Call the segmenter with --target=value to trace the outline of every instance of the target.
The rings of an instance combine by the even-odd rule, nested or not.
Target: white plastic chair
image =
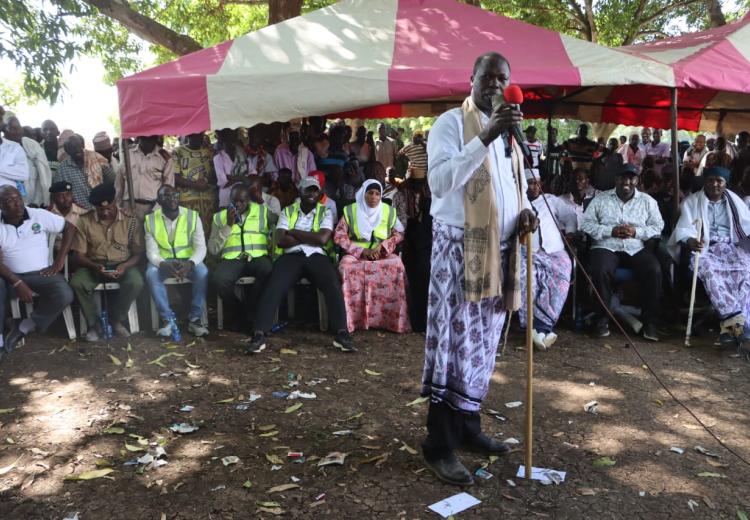
[[[121,286],[115,282],[108,282],[106,283],[101,283],[94,288],[96,299],[95,297],[98,312],[101,312],[102,304],[102,299],[101,292],[105,290],[110,291],[118,290]],[[135,299],[131,304],[127,314],[130,333],[133,334],[140,332],[136,301]],[[80,314],[80,329],[82,335],[86,334],[88,325],[82,311]]]
[[[73,314],[71,306],[67,306],[62,312],[68,335],[70,340],[76,340],[76,333]],[[19,298],[15,296],[15,292],[11,289],[11,296],[10,300],[11,314],[13,319],[17,320],[22,318]],[[51,265],[54,260],[54,246],[56,238],[59,235],[55,233],[50,233],[48,237],[49,264]],[[30,317],[33,312],[33,303],[26,303],[25,308],[27,317]],[[67,282],[68,279],[68,262],[66,257],[63,274]],[[34,292],[33,297],[40,297]]]
[[[72,309],[69,305],[62,312],[68,335],[70,340],[76,340],[76,333]],[[20,305],[20,301],[18,297],[11,297],[10,302],[11,312],[13,319],[17,320],[22,318]],[[30,317],[33,311],[33,303],[25,303],[26,316]],[[34,293],[33,297],[38,297],[38,294]]]
[[[152,296],[150,296],[150,305],[152,329],[156,332],[159,328],[159,314]],[[165,286],[175,286],[189,284],[193,283],[188,279],[179,280],[173,277],[168,277],[164,281]],[[203,323],[207,326],[208,322],[207,304],[204,303],[202,319]]]

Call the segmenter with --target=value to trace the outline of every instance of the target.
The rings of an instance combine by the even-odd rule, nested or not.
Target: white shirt
[[[25,208],[28,216],[18,227],[5,223],[0,214],[0,251],[2,255],[2,263],[14,273],[27,273],[42,270],[49,266],[49,234],[61,233],[65,225],[65,219],[46,210],[33,208]]]
[[[278,169],[272,156],[267,152],[265,152],[265,162],[263,172],[257,172],[257,163],[258,159],[257,156],[248,156],[247,160],[249,175],[268,174],[269,178],[273,181],[277,180]]]
[[[263,204],[267,206],[269,211],[277,216],[281,216],[281,208],[279,199],[267,193],[263,192],[262,195],[263,200]]]
[[[49,205],[50,201],[50,195],[49,191],[52,176],[50,167],[43,148],[35,141],[26,137],[22,137],[22,147],[27,157],[28,171],[28,179],[25,183],[27,194],[23,201],[28,204],[45,205]]]
[[[532,169],[539,169],[540,158],[544,155],[544,146],[541,141],[537,139],[533,143],[527,140],[524,141],[524,145],[525,143],[529,149],[531,155],[532,161]]]
[[[192,243],[193,253],[189,259],[196,265],[200,264],[205,259],[206,253],[206,243],[204,231],[200,218],[198,218],[193,236]],[[145,238],[146,252],[148,260],[151,264],[157,267],[165,260],[160,254],[158,244],[153,236],[149,233],[145,231]],[[174,235],[177,223],[177,219],[171,221],[166,215],[162,215],[163,221],[165,225],[170,242],[174,239]],[[180,216],[185,214],[187,209],[181,206],[178,211]]]
[[[297,220],[293,229],[311,232],[313,227],[314,218],[318,207],[314,207],[308,214],[304,214],[300,208]],[[326,254],[323,248],[319,246],[314,246],[306,244],[300,244],[295,246],[285,249],[285,253],[303,252],[308,257],[314,254]],[[324,229],[333,230],[333,222],[331,210],[326,207],[326,211],[322,218],[320,225],[320,229]],[[276,229],[280,229],[289,230],[286,212],[282,212]]]
[[[489,153],[490,174],[497,201],[498,218],[501,241],[507,242],[516,230],[518,215],[521,209],[531,207],[525,194],[527,187],[525,178],[521,175],[522,208],[518,206],[515,180],[510,157],[505,157],[505,149],[503,139],[499,138],[486,147],[477,136],[464,146],[463,141],[463,115],[460,107],[446,112],[439,117],[431,129],[427,147],[428,159],[428,182],[432,194],[431,215],[440,222],[463,229],[465,224],[464,205],[464,186]],[[487,125],[488,117],[482,113],[481,120],[483,125]]]
[[[531,201],[532,209],[539,219],[539,227],[532,237],[532,246],[535,252],[540,248],[547,253],[555,253],[564,250],[564,243],[560,235],[560,228],[567,233],[574,233],[577,229],[577,216],[573,207],[552,195],[542,195]]]
[[[616,194],[616,190],[612,189],[601,193],[595,196],[585,211],[581,226],[581,230],[590,236],[593,240],[592,248],[600,248],[607,249],[613,252],[624,252],[631,256],[637,254],[644,246],[645,241],[660,235],[664,226],[663,220],[659,211],[657,202],[647,194],[636,190],[632,198],[623,202]],[[635,229],[635,237],[624,239],[612,237],[612,228],[625,224],[631,224]]]
[[[16,186],[16,181],[27,181],[29,172],[25,150],[19,144],[4,138],[0,144],[0,186],[5,185],[9,185]]]
[[[646,157],[652,156],[658,158],[669,158],[671,154],[671,147],[669,143],[660,141],[657,145],[652,142],[650,142],[644,146],[644,151]]]

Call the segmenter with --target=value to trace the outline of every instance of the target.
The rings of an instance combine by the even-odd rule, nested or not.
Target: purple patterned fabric
[[[540,332],[548,332],[552,331],[563,309],[569,291],[571,272],[571,261],[566,251],[561,251],[554,253],[547,253],[540,250],[534,252],[533,256],[534,312],[534,329]],[[522,304],[519,310],[519,320],[522,328],[526,327],[527,320],[526,309],[526,254],[524,249],[521,254],[521,284]]]
[[[750,325],[750,254],[736,245],[728,242],[719,242],[709,246],[701,255],[698,266],[698,275],[704,286],[712,304],[722,320],[740,313],[745,317],[745,323]],[[690,266],[694,267],[694,260],[691,259]]]
[[[429,395],[435,401],[446,402],[453,407],[468,412],[477,412],[488,391],[490,378],[495,368],[496,354],[506,316],[501,297],[486,298],[478,302],[465,302],[463,293],[464,273],[463,229],[434,221],[428,311],[422,396]],[[503,253],[503,265],[506,266],[507,255]]]

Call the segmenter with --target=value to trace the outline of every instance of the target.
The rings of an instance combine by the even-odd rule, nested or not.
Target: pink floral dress
[[[381,243],[388,256],[382,259],[374,261],[360,259],[363,249],[354,245],[350,238],[346,219],[342,218],[337,225],[334,235],[334,242],[342,248],[346,254],[340,261],[338,269],[341,278],[349,331],[377,328],[389,330],[398,333],[409,332],[411,328],[408,315],[406,295],[406,278],[404,266],[399,256],[392,254],[396,247],[404,238],[403,234],[394,229],[390,237]]]

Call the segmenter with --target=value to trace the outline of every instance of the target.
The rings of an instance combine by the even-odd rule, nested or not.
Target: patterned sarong
[[[501,296],[486,298],[476,302],[467,302],[464,297],[464,229],[433,221],[433,236],[426,339],[422,395],[431,397],[433,401],[445,402],[455,408],[468,412],[477,412],[488,391],[490,379],[495,366],[497,348],[502,335],[506,314]],[[507,253],[503,251],[503,267],[507,267]]]
[[[540,250],[533,253],[533,267],[534,321],[534,329],[540,332],[548,332],[552,331],[561,313],[567,297],[570,284],[571,270],[571,261],[566,251],[561,251],[554,253],[547,253]],[[521,254],[521,286],[522,302],[519,312],[519,320],[522,328],[526,327],[527,322],[526,307],[526,253],[525,248]]]
[[[701,255],[698,266],[698,276],[703,284],[713,306],[722,320],[733,316],[742,313],[745,318],[745,323],[750,325],[750,254],[743,249],[726,241],[713,243]],[[695,261],[691,258],[690,266],[692,270]]]

